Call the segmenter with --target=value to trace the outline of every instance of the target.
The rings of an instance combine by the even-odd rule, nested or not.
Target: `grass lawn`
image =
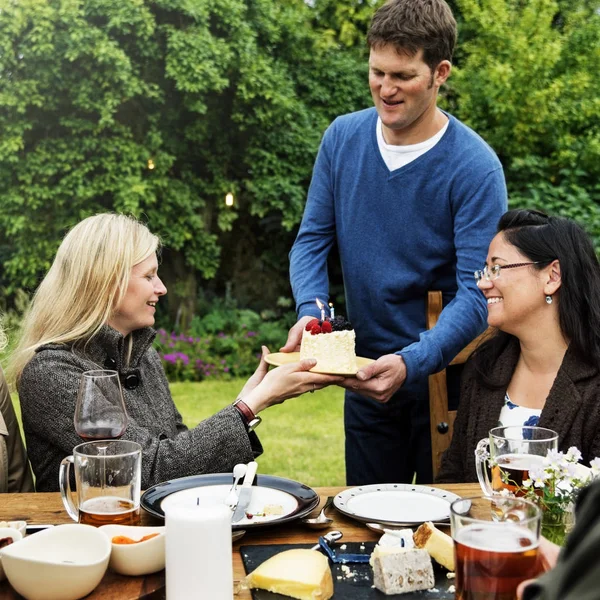
[[[345,483],[343,415],[343,389],[334,386],[289,400],[282,404],[274,406],[260,413],[263,421],[256,431],[263,445],[264,454],[258,458],[259,472],[281,476],[300,481],[310,486],[339,486]],[[171,383],[173,398],[187,425],[191,427],[233,401],[244,384],[243,380],[227,382]]]
[[[300,481],[310,486],[340,486],[345,484],[343,415],[343,389],[334,386],[289,400],[283,404],[274,406],[262,412],[263,421],[256,431],[263,445],[264,453],[258,460],[260,473],[276,475]],[[243,380],[225,382],[176,383],[171,384],[173,398],[186,423],[190,428],[233,401],[244,384]],[[18,402],[14,402],[18,417],[20,422],[20,409]]]

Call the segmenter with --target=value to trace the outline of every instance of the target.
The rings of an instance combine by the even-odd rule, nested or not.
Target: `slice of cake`
[[[300,600],[329,600],[333,595],[333,580],[327,557],[317,551],[305,549],[291,549],[275,555],[264,562],[247,576],[245,585],[250,588],[258,588]]]
[[[394,547],[376,547],[372,555],[372,561],[374,577],[374,584],[376,588],[387,595],[400,594],[432,588],[436,582],[430,557],[427,551],[422,549]]]
[[[454,571],[455,566],[454,555],[454,546],[452,538],[438,529],[430,522],[425,522],[416,530],[413,537],[416,547],[426,549],[434,560],[450,571]]]
[[[355,374],[358,370],[355,349],[355,342],[356,336],[351,324],[342,317],[338,316],[333,319],[318,320],[314,319],[307,324],[302,337],[300,355],[300,359],[313,358],[317,360],[316,370],[329,373]]]

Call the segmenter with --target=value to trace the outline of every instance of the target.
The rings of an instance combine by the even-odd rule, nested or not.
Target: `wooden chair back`
[[[446,369],[428,376],[430,416],[430,427],[432,450],[432,459],[434,480],[440,468],[442,454],[449,447],[453,432],[454,423],[456,416],[457,410],[449,410],[446,376]],[[428,291],[426,324],[428,329],[433,329],[442,311],[442,291]],[[472,341],[464,348],[459,353],[450,363],[450,365],[463,364],[478,345],[492,333],[492,328],[488,329]]]

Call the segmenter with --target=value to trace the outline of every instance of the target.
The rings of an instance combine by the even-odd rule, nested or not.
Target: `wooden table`
[[[63,506],[59,493],[33,493],[29,494],[0,494],[0,520],[26,520],[28,524],[55,524],[72,523]],[[144,577],[129,577],[118,575],[109,569],[99,586],[85,600],[105,600],[117,598],[121,600],[136,600],[142,598],[149,600],[159,600],[165,598],[165,586],[164,571]],[[275,544],[299,544],[316,543],[321,532],[308,529],[300,524],[291,523],[277,527],[249,530],[246,535],[233,545],[233,561],[234,579],[240,581],[245,574],[239,550],[240,545]],[[343,533],[345,542],[377,541],[380,535],[368,529],[360,522],[348,518],[331,508],[329,515],[334,521],[330,529],[340,529]],[[451,491],[463,497],[481,495],[479,484],[452,484],[435,486]],[[0,600],[15,600],[21,597],[14,592],[8,582],[4,581],[0,585]],[[322,505],[328,496],[333,496],[346,488],[340,487],[323,487],[314,489],[320,496]],[[162,525],[161,521],[142,511],[142,525]],[[241,590],[235,595],[236,599],[251,600],[251,593],[246,590]]]

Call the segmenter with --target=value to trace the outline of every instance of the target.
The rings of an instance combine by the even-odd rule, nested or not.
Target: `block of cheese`
[[[293,549],[279,553],[264,562],[246,577],[246,587],[266,590],[300,600],[327,600],[333,596],[333,580],[327,557],[320,552],[306,549]]]
[[[396,547],[381,548],[376,547],[372,556],[373,562],[374,584],[376,588],[387,595],[404,593],[429,589],[434,587],[435,578],[430,557],[426,550],[413,548],[407,549]]]
[[[454,571],[454,545],[451,537],[438,529],[430,522],[425,522],[416,530],[413,537],[416,547],[425,549],[435,561],[450,571]]]

